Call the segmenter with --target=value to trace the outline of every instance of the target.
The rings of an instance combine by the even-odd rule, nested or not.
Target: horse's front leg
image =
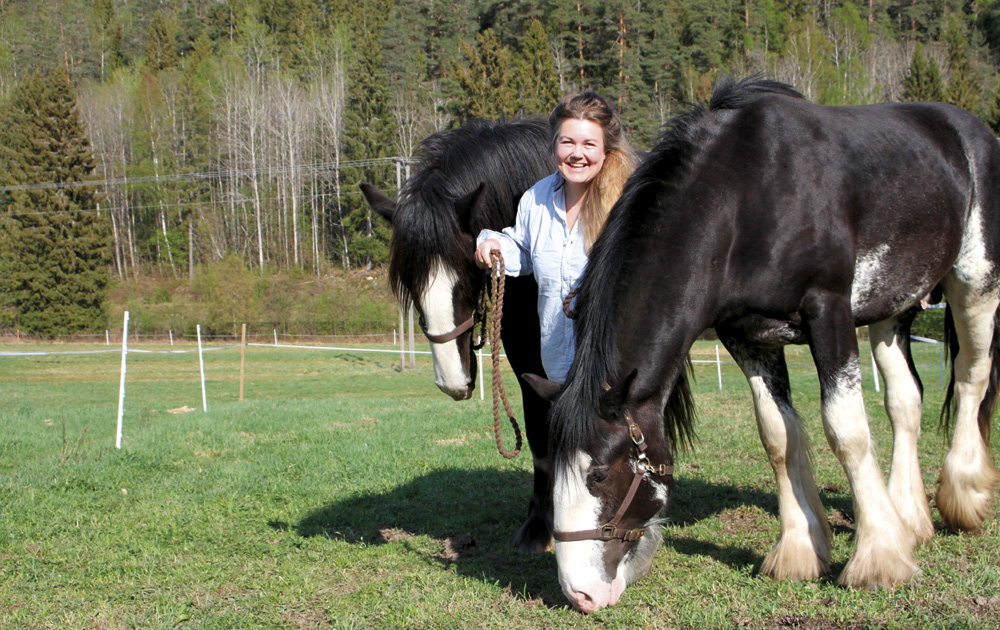
[[[533,458],[534,472],[532,494],[529,501],[527,518],[516,535],[514,542],[517,548],[526,552],[539,552],[548,551],[554,548],[552,490],[547,457],[547,443],[548,439],[547,418],[550,403],[536,396],[526,384],[522,383],[524,407],[525,431]]]
[[[890,497],[875,455],[863,401],[861,372],[856,334],[849,299],[840,294],[826,291],[814,291],[804,300],[803,324],[816,365],[820,381],[823,426],[827,439],[846,472],[852,493],[856,520],[856,550],[840,575],[839,584],[854,588],[870,588],[882,585],[892,585],[908,580],[918,569],[913,558],[915,539],[913,532],[903,523]]]
[[[752,392],[760,436],[775,476],[779,505],[780,537],[764,561],[760,573],[776,579],[810,579],[829,573],[831,533],[813,476],[809,456],[807,439],[803,432],[800,419],[792,405],[786,364],[782,348],[763,348],[741,344],[730,339],[723,339],[724,343],[746,376]]]

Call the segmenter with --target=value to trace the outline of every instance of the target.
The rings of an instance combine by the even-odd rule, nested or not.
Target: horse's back
[[[815,283],[851,290],[852,306],[859,324],[877,321],[914,305],[952,270],[963,265],[982,275],[985,268],[992,269],[1000,258],[1000,146],[985,124],[961,108],[939,103],[888,104],[850,107],[827,107],[780,95],[765,95],[740,110],[722,113],[728,119],[715,136],[718,140],[704,159],[702,190],[710,190],[733,233],[728,267],[748,276],[733,279],[734,296],[741,288],[794,301],[798,292]],[[781,275],[782,292],[760,285],[768,276],[749,277],[754,266],[792,270]]]

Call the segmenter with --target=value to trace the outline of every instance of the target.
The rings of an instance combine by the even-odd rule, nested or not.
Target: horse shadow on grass
[[[512,542],[526,513],[532,482],[531,474],[521,471],[438,469],[380,493],[361,493],[312,511],[293,526],[275,521],[269,524],[276,529],[293,529],[299,536],[329,538],[359,545],[399,545],[428,565],[451,569],[466,577],[507,586],[512,596],[541,602],[552,608],[567,605],[558,585],[555,557],[553,553],[525,554],[514,549]],[[668,516],[671,523],[683,531],[698,522],[746,506],[758,506],[777,517],[777,499],[775,493],[684,478],[678,480]],[[738,543],[732,545],[667,533],[663,544],[685,555],[704,555],[737,569],[752,564],[758,571],[764,556]],[[850,499],[831,498],[834,503],[847,501],[837,509],[849,510]]]

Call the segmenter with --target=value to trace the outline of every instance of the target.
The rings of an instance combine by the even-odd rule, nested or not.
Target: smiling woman
[[[557,172],[541,180],[525,193],[519,204],[515,225],[500,232],[484,229],[477,238],[476,261],[484,269],[491,266],[494,254],[503,256],[507,274],[514,276],[534,275],[539,285],[538,312],[542,335],[541,342],[542,361],[548,378],[562,383],[572,362],[575,343],[572,323],[564,312],[564,304],[574,291],[586,266],[590,248],[601,232],[611,207],[617,199],[627,178],[635,167],[636,159],[626,139],[618,116],[602,96],[590,91],[564,97],[548,118],[552,135],[551,149],[557,164]]]

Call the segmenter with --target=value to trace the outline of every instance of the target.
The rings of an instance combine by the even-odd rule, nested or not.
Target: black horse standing
[[[475,385],[476,365],[472,344],[471,321],[485,277],[473,260],[475,236],[484,228],[496,230],[513,225],[520,196],[538,180],[554,171],[547,121],[528,119],[504,124],[476,120],[460,128],[433,135],[421,142],[417,172],[407,181],[395,203],[367,184],[361,186],[370,206],[393,223],[389,277],[393,291],[402,303],[415,302],[425,332],[431,340],[436,385],[458,401],[471,397]],[[504,350],[521,386],[526,436],[534,458],[535,472],[528,517],[515,538],[515,545],[524,550],[544,550],[551,545],[551,499],[546,460],[547,442],[546,415],[550,406],[521,381],[521,373],[542,373],[536,284],[532,276],[508,279],[505,286],[503,340]]]
[[[780,536],[760,571],[775,578],[807,579],[830,570],[831,533],[811,471],[807,440],[792,402],[783,345],[808,343],[819,374],[824,432],[849,479],[856,514],[856,550],[839,578],[844,586],[865,587],[902,582],[917,571],[912,549],[935,532],[916,455],[922,415],[921,388],[909,351],[909,327],[923,297],[947,295],[954,368],[949,393],[952,444],[940,474],[936,505],[949,528],[976,531],[990,510],[998,480],[987,438],[997,395],[1000,286],[1000,143],[977,118],[954,106],[926,103],[827,108],[808,103],[787,85],[755,79],[718,85],[708,109],[698,108],[676,121],[627,184],[592,252],[577,301],[577,354],[565,386],[550,415],[550,447],[557,560],[562,588],[575,607],[588,612],[615,603],[627,585],[648,571],[661,534],[653,525],[663,512],[671,491],[673,446],[691,427],[690,407],[667,405],[692,343],[705,328],[714,327],[750,382],[760,435],[775,475],[780,515]],[[874,355],[886,384],[885,404],[893,429],[893,458],[887,486],[875,458],[862,397],[856,326],[869,324]]]

